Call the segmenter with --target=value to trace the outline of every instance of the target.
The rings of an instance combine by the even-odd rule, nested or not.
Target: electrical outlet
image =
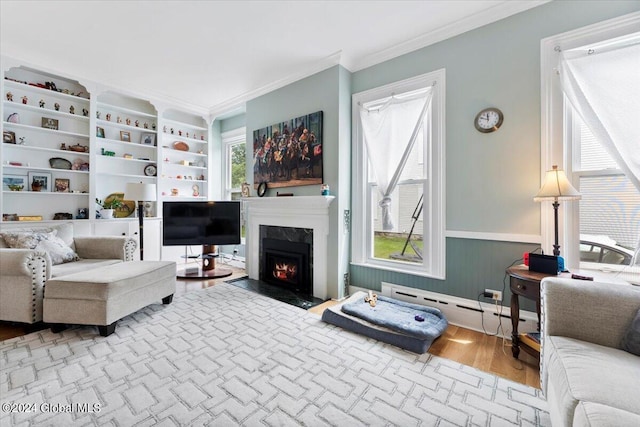
[[[497,301],[501,301],[502,299],[502,292],[500,291],[488,289],[485,289],[484,295],[486,296],[484,297],[490,298]]]

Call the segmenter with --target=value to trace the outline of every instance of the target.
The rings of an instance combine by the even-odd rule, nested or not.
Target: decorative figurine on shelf
[[[200,139],[204,141],[204,137],[202,134]]]
[[[174,130],[172,127],[170,130],[171,135],[172,134],[174,134]]]
[[[109,121],[111,120],[111,114],[109,113],[107,114],[106,115],[106,120]]]
[[[55,111],[59,111],[60,107],[60,104],[59,103],[55,103],[54,106]]]
[[[171,191],[171,196],[178,196],[179,192],[177,188],[172,188]]]
[[[134,125],[135,123],[135,127],[139,127],[139,120],[135,120]]]
[[[83,108],[82,111],[82,113],[84,117],[88,117],[89,111],[85,108]]]
[[[193,193],[192,192],[193,197],[199,197],[200,193],[199,192],[199,186],[196,184],[195,183],[192,187]]]
[[[144,129],[148,129],[148,123],[145,122],[143,125]]]
[[[22,100],[22,104],[27,104],[28,102],[28,97],[26,96],[24,96],[20,99]]]
[[[122,120],[120,116],[118,116],[117,119],[117,123],[122,123]]]
[[[13,94],[11,92],[7,92],[6,95],[7,100],[9,101],[13,101]]]
[[[69,109],[69,113],[71,114],[75,114],[75,109],[73,105],[71,105]]]
[[[99,119],[101,118],[101,113],[100,111],[96,111],[96,118]]]
[[[126,118],[126,124],[129,125],[131,124],[131,120],[128,118]]]
[[[180,129],[178,132],[179,137],[180,136],[182,136],[182,132]]]
[[[189,132],[187,132],[186,135],[187,138],[189,138]]]
[[[164,126],[163,127],[163,132],[166,133],[167,133],[167,129],[166,125]]]
[[[155,130],[156,130],[156,124],[154,123],[152,123],[152,129]]]
[[[19,141],[20,141],[18,145],[26,145],[26,137],[22,136],[24,137],[19,137]]]
[[[45,106],[45,102],[42,98],[39,102],[39,106],[40,108],[44,108]]]
[[[65,143],[61,143],[60,150],[67,150],[67,148]]]
[[[43,182],[34,178],[31,184],[32,191],[36,192],[40,192],[41,191],[43,186]]]

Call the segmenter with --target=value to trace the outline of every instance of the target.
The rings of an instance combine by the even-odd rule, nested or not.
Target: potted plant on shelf
[[[101,207],[100,212],[100,216],[105,219],[109,219],[113,218],[113,214],[114,210],[119,208],[123,206],[123,201],[117,198],[113,198],[108,201],[104,201],[100,199],[96,198],[96,203]]]

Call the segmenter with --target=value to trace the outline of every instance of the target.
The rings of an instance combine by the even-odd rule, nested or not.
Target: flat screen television
[[[177,201],[163,203],[163,246],[204,245],[228,245],[241,243],[240,201]]]

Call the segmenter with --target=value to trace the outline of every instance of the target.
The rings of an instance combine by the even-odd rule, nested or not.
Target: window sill
[[[411,270],[404,268],[399,267],[395,267],[384,265],[372,263],[367,263],[351,262],[350,265],[374,269],[415,276],[439,280],[444,280],[447,278],[443,275],[435,275],[427,271]]]

